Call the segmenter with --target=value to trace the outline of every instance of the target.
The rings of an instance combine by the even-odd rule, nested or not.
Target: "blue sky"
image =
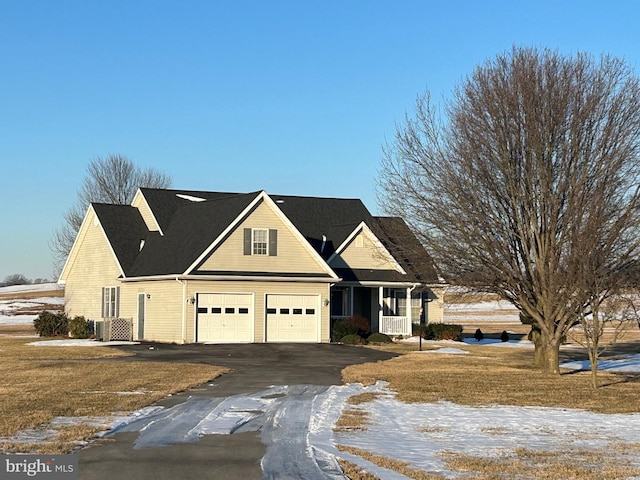
[[[89,160],[114,153],[126,155],[140,166],[153,166],[173,176],[175,188],[245,192],[263,189],[270,193],[361,198],[373,213],[379,213],[375,198],[375,182],[383,144],[407,111],[412,111],[416,95],[428,88],[436,99],[445,97],[476,65],[516,45],[546,47],[565,52],[609,53],[622,57],[637,70],[640,62],[640,4],[634,1],[384,1],[108,1],[59,1],[1,0],[0,15],[0,281],[13,272],[32,278],[53,276],[48,244],[54,229],[62,224],[64,212],[74,203]]]

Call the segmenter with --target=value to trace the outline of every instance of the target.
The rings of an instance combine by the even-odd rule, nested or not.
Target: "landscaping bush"
[[[412,323],[412,324],[412,336],[421,336],[426,339],[427,325],[428,324]]]
[[[363,345],[367,344],[367,340],[356,334],[351,334],[345,336],[340,339],[340,342],[344,344],[355,345]]]
[[[446,340],[461,341],[462,337],[463,325],[436,323],[428,323],[426,331],[426,339],[433,340]]]
[[[69,335],[74,338],[81,339],[85,339],[90,337],[92,333],[91,330],[91,321],[86,320],[84,316],[77,316],[69,320]]]
[[[346,319],[335,322],[332,329],[332,338],[334,341],[338,340],[347,335],[355,334],[364,337],[370,332],[370,323],[368,319],[359,315],[355,315]]]
[[[502,342],[507,342],[511,339],[510,338],[509,334],[505,331],[503,331],[500,338]]]
[[[65,313],[58,314],[46,311],[42,311],[34,321],[34,327],[38,335],[42,337],[64,336],[68,335],[69,329],[69,320]]]
[[[357,334],[357,327],[352,323],[348,320],[341,320],[334,323],[332,331],[332,339],[335,341],[341,341],[342,338],[348,335],[353,335]]]
[[[484,335],[480,328],[479,328],[475,331],[474,335],[474,339],[475,337],[476,341],[480,341],[484,339]]]
[[[370,335],[366,339],[368,343],[391,343],[394,341],[388,335],[381,333],[374,333]]]

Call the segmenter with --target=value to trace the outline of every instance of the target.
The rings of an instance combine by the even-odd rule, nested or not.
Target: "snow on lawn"
[[[406,404],[397,400],[394,392],[381,381],[374,385],[365,387],[359,384],[333,386],[303,385],[275,386],[261,392],[240,394],[229,397],[189,397],[186,401],[167,408],[157,406],[145,408],[127,416],[119,414],[111,418],[55,418],[47,428],[40,431],[21,432],[13,438],[0,440],[33,442],[51,440],[56,426],[85,422],[105,425],[107,435],[122,432],[138,432],[134,447],[140,449],[194,442],[208,434],[229,435],[237,432],[258,431],[267,449],[261,463],[266,478],[344,479],[335,459],[344,458],[383,480],[393,480],[407,478],[397,473],[375,465],[357,456],[338,450],[338,445],[348,446],[409,463],[412,467],[453,478],[457,472],[449,471],[439,454],[449,452],[488,458],[502,458],[523,447],[536,451],[610,450],[614,456],[617,450],[613,446],[622,443],[640,443],[640,414],[601,414],[575,409],[494,405],[479,407],[462,406],[448,402]],[[370,422],[364,430],[335,432],[334,427],[344,408],[359,408],[368,412]],[[618,361],[601,363],[607,369],[640,372],[640,354]],[[347,398],[364,392],[379,393],[374,400],[356,407],[347,404]],[[444,344],[440,353],[460,353],[465,351],[450,345],[461,342],[438,342]],[[620,459],[640,468],[640,458],[627,457]],[[84,345],[89,342],[63,340],[64,344]],[[59,341],[34,342],[34,344],[60,345]],[[90,342],[96,346],[108,343]]]
[[[41,306],[43,310],[45,305],[55,305],[64,306],[64,297],[42,297],[31,299],[22,299],[0,300],[0,325],[8,325],[31,324],[38,314],[15,314],[15,312],[21,309],[29,309],[29,311],[38,311]],[[39,284],[37,285],[29,285],[10,287],[4,287],[0,288],[0,293],[11,293],[8,291],[50,291],[56,284]],[[20,288],[29,290],[15,290]],[[48,288],[41,288],[45,285]]]
[[[19,285],[0,287],[0,294],[20,292],[49,291],[56,290],[61,290],[63,287],[56,283],[40,283],[42,284],[37,284]]]

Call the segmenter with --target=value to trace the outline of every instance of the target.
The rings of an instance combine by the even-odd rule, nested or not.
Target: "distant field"
[[[482,330],[483,334],[490,336],[499,336],[502,331],[507,331],[510,335],[527,336],[531,328],[521,323],[519,319],[519,312],[513,305],[506,301],[500,300],[498,296],[490,293],[459,289],[453,289],[445,294],[444,322],[459,324],[464,327],[463,335],[471,336],[478,328]],[[632,342],[640,340],[640,328],[635,324],[630,324],[623,335],[619,338],[619,342]],[[571,333],[574,338],[580,338],[580,328],[574,328]],[[607,329],[606,335],[613,333]]]
[[[8,300],[19,299],[26,300],[44,297],[64,297],[64,288],[61,287],[54,283],[26,285],[4,287],[0,287],[0,300]]]

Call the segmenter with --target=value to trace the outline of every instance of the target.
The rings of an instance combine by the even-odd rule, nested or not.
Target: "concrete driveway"
[[[240,394],[269,391],[272,386],[304,386],[295,388],[297,404],[303,405],[323,390],[322,386],[342,384],[340,371],[348,365],[390,359],[394,354],[344,345],[322,344],[180,345],[171,345],[145,343],[138,345],[117,347],[135,354],[134,360],[140,361],[143,369],[145,361],[194,362],[229,367],[233,371],[220,377],[213,382],[165,399],[157,404],[174,413],[116,433],[79,453],[79,466],[80,478],[90,480],[121,478],[138,479],[272,479],[332,478],[293,458],[278,460],[278,454],[273,451],[268,461],[264,460],[267,449],[262,436],[269,427],[273,433],[279,423],[254,426],[254,431],[239,429],[227,435],[209,434],[188,439],[184,418],[201,414],[202,405],[217,405],[244,398]],[[143,432],[147,433],[162,428],[162,435],[150,438],[166,438],[168,430],[175,440],[161,444],[153,441],[140,441]],[[264,472],[261,462],[266,466]]]

